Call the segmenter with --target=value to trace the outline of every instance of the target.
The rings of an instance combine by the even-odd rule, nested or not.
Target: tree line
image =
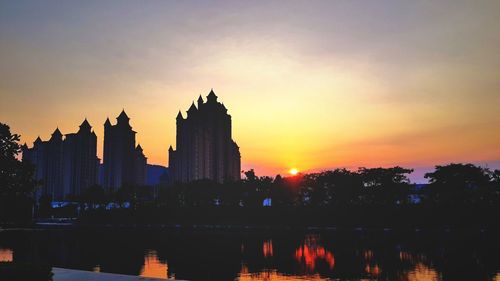
[[[434,171],[426,174],[429,184],[421,185],[411,183],[408,176],[413,170],[400,167],[382,168],[361,168],[356,171],[351,171],[343,168],[315,173],[301,174],[288,177],[277,176],[273,178],[266,176],[258,177],[253,170],[245,171],[245,178],[238,182],[219,184],[204,180],[175,185],[162,191],[159,198],[161,202],[181,207],[208,206],[264,206],[266,201],[271,206],[323,207],[334,206],[355,206],[368,205],[372,206],[423,205],[466,205],[497,206],[500,202],[500,170],[492,170],[471,164],[450,164],[442,166],[436,166]]]
[[[493,170],[472,164],[454,163],[435,167],[434,171],[427,173],[425,177],[429,183],[425,185],[413,184],[408,177],[414,170],[397,166],[388,168],[360,168],[354,171],[342,168],[314,173],[309,173],[286,177],[257,176],[253,170],[245,171],[245,178],[236,182],[218,183],[207,180],[201,180],[188,183],[176,183],[172,185],[152,187],[148,186],[125,186],[113,192],[104,190],[101,186],[90,187],[81,194],[70,199],[86,209],[105,208],[111,203],[119,207],[138,208],[143,206],[176,208],[193,207],[309,207],[392,206],[416,205],[425,206],[491,206],[496,207],[500,206],[500,170]],[[37,205],[40,210],[39,216],[50,215],[50,199],[42,197],[35,203],[35,191],[43,184],[34,180],[35,166],[19,160],[20,147],[19,142],[19,135],[11,133],[8,125],[0,123],[0,218],[32,215]]]

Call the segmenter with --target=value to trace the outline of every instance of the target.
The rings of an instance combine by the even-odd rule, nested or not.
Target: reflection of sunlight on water
[[[100,265],[96,265],[96,267],[95,265],[92,271],[95,272],[101,272],[101,270]]]
[[[429,267],[421,263],[417,263],[414,268],[414,269],[408,272],[406,276],[407,277],[402,280],[411,281],[436,281],[441,280],[441,279],[438,273],[435,269]]]
[[[13,251],[10,249],[0,249],[0,262],[12,262],[13,260]]]
[[[250,273],[247,266],[243,264],[240,274],[236,280],[241,281],[293,281],[298,280],[302,281],[304,280],[323,281],[328,279],[322,277],[318,274],[309,275],[301,276],[287,275],[279,273],[275,270],[271,270],[258,272],[254,273]]]
[[[318,244],[318,237],[312,235],[306,237],[303,245],[296,249],[295,254],[295,258],[300,264],[305,263],[307,271],[314,271],[316,267],[316,262],[319,260],[324,260],[328,265],[330,269],[334,269],[335,261],[333,253],[327,250],[322,246]]]
[[[273,247],[272,240],[268,240],[263,242],[263,253],[264,257],[272,257],[273,255]]]
[[[144,259],[144,264],[141,270],[140,275],[142,277],[158,278],[167,279],[168,267],[167,263],[161,262],[158,258],[156,251],[148,251],[145,256]]]
[[[380,267],[376,264],[373,266],[369,265],[371,264],[366,264],[365,268],[365,272],[371,275],[372,276],[376,277],[376,276],[380,275],[381,271]]]
[[[414,263],[419,262],[425,262],[428,260],[426,256],[422,254],[413,254],[406,252],[402,251],[399,253],[399,257],[401,261]]]
[[[371,262],[374,258],[374,252],[371,250],[364,250],[363,252],[363,256],[366,263],[365,268],[364,267],[365,272],[373,277],[376,277],[380,275],[381,273],[381,269],[378,264],[374,264],[374,266]]]

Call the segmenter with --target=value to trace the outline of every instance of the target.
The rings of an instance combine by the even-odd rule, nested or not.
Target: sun
[[[289,173],[292,175],[297,175],[299,173],[298,169],[294,168],[293,168],[289,170]]]

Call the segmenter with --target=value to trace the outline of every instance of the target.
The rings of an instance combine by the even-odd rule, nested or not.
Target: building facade
[[[193,103],[187,112],[187,116],[185,120],[179,110],[176,120],[177,129],[176,134],[176,151],[170,145],[169,152],[169,171],[171,182],[187,182],[204,179],[209,179],[218,182],[235,181],[240,179],[241,175],[241,159],[239,148],[232,138],[232,130],[231,117],[227,112],[226,107],[221,103],[217,101],[217,97],[212,89],[207,97],[207,102],[204,102],[200,94],[197,103],[198,107]]]
[[[90,125],[86,119],[81,124],[78,132],[65,135],[65,139],[59,129],[55,130],[48,141],[42,141],[39,136],[31,149],[25,143],[22,147],[22,160],[30,162],[35,165],[35,179],[40,181],[42,185],[41,191],[41,195],[47,196],[55,201],[66,200],[72,196],[81,194],[85,189],[93,185],[97,184],[97,172],[99,160],[97,157],[97,138]]]
[[[84,120],[77,133],[70,134],[66,134],[63,146],[63,183],[65,194],[79,195],[86,189],[89,187],[97,184],[98,171],[98,167],[100,160],[97,156],[97,137],[87,120]]]
[[[123,110],[117,118],[117,125],[112,125],[108,117],[104,125],[104,155],[103,159],[104,177],[103,183],[105,188],[109,190],[116,190],[126,185],[145,185],[147,181],[146,176],[146,172],[147,159],[144,155],[141,146],[135,146],[135,137],[136,133],[129,124],[130,119]]]

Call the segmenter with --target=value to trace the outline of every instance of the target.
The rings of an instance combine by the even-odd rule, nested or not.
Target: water
[[[48,262],[52,266],[93,271],[109,272],[163,278],[174,278],[192,280],[400,280],[489,280],[500,281],[500,241],[496,232],[473,230],[467,231],[447,230],[423,231],[366,230],[306,231],[258,231],[130,230],[12,230],[0,232],[0,261]]]

